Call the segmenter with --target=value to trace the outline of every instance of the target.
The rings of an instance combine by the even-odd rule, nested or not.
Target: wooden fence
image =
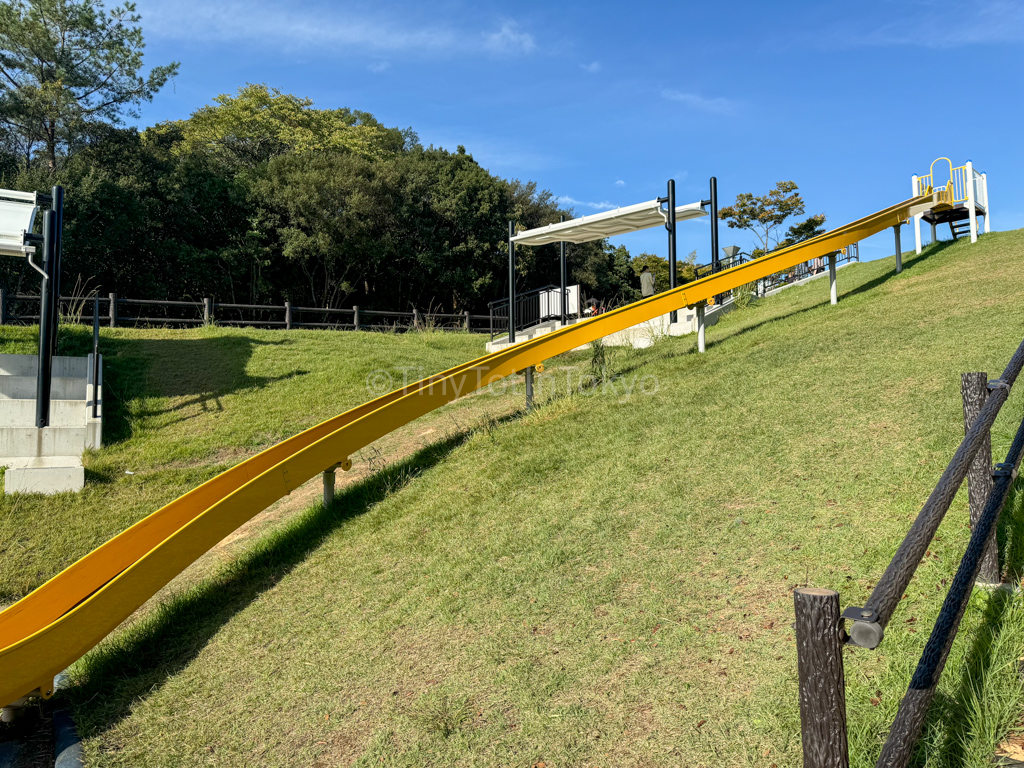
[[[377,330],[398,331],[436,329],[485,333],[491,330],[490,315],[475,315],[468,313],[439,313],[414,309],[408,312],[367,309],[356,306],[349,308],[321,308],[294,306],[289,302],[278,305],[246,304],[217,302],[208,297],[193,301],[177,301],[121,298],[114,292],[105,297],[60,297],[61,321],[86,324],[92,324],[94,305],[98,301],[103,324],[112,327],[133,327],[148,326],[183,327],[207,325],[236,326],[285,329],[312,328],[339,330]],[[40,297],[33,295],[10,294],[0,289],[0,325],[38,323]]]
[[[999,585],[1000,573],[996,527],[1024,454],[1024,421],[1017,430],[1005,461],[992,466],[990,430],[1024,364],[1024,345],[1022,341],[1000,378],[989,382],[985,373],[976,372],[961,374],[965,436],[864,606],[840,609],[840,593],[826,589],[807,588],[794,590],[801,726],[804,768],[849,768],[843,656],[844,644],[873,650],[882,643],[885,630],[964,479],[968,479],[971,537],[878,759],[875,768],[906,768],[912,759],[929,708],[975,583],[991,586]]]

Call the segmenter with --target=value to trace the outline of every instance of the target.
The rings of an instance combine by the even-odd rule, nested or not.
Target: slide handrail
[[[51,690],[53,677],[87,652],[186,567],[245,522],[310,479],[388,433],[466,394],[595,340],[681,308],[709,300],[716,295],[834,251],[906,221],[914,209],[934,202],[934,194],[915,197],[803,242],[676,288],[485,356],[390,393],[326,421],[253,456],[166,505],[91,552],[0,614],[0,702],[13,702],[38,688],[44,695]]]

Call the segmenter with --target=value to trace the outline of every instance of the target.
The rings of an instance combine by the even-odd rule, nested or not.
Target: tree
[[[825,214],[817,214],[811,216],[807,219],[792,226],[787,231],[786,236],[780,245],[785,246],[794,245],[822,234],[826,231],[824,225],[826,218]]]
[[[304,153],[316,151],[347,151],[366,156],[376,157],[399,152],[418,142],[413,132],[384,128],[371,114],[347,109],[314,109],[312,100],[282,93],[263,84],[246,84],[235,95],[221,94],[214,99],[215,104],[201,107],[186,120],[169,124],[181,132],[180,152],[206,150],[234,167],[252,168],[277,156],[291,152]]]
[[[19,137],[29,156],[39,144],[51,171],[57,168],[58,155],[78,143],[95,123],[120,124],[124,115],[139,117],[138,104],[149,100],[178,71],[178,63],[154,67],[145,78],[141,75],[144,41],[134,3],[128,2],[107,12],[99,0],[0,0],[0,121]]]
[[[777,231],[790,216],[801,215],[805,212],[805,204],[794,181],[779,181],[767,195],[757,196],[750,193],[739,194],[734,205],[719,209],[719,218],[727,223],[730,228],[744,229],[750,231],[758,239],[761,253],[767,252],[780,245]],[[821,221],[817,226],[825,221],[821,214]]]

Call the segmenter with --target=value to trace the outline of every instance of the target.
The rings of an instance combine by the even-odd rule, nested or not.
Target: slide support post
[[[705,353],[705,303],[702,302],[696,306],[697,328],[697,333],[698,353]]]
[[[323,506],[328,507],[333,503],[335,496],[335,491],[336,471],[337,465],[329,468],[323,472]]]
[[[893,228],[894,232],[895,242],[896,275],[902,273],[902,254],[900,224],[896,224]]]
[[[837,268],[836,264],[837,260],[837,254],[833,251],[828,257],[830,288],[830,301],[831,305],[836,305],[838,302],[837,285]]]
[[[914,214],[915,249],[917,254],[921,254],[922,250],[921,229],[921,219],[923,214]],[[919,194],[918,189],[919,177],[915,174],[912,178],[912,196],[916,196]]]

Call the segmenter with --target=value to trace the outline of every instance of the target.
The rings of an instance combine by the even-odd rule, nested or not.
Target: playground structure
[[[31,696],[51,697],[54,677],[93,647],[182,570],[246,521],[320,473],[332,476],[336,468],[351,469],[351,456],[381,437],[423,415],[509,375],[524,374],[529,382],[546,360],[609,335],[688,307],[702,308],[716,296],[816,258],[829,256],[835,303],[834,255],[839,249],[891,227],[898,227],[920,212],[940,210],[951,203],[950,190],[928,191],[827,233],[601,315],[581,321],[464,364],[378,398],[313,427],[246,460],[158,510],[88,554],[0,614],[0,703],[17,706]]]
[[[954,239],[969,234],[972,244],[978,239],[978,216],[984,216],[984,233],[990,232],[990,225],[987,174],[976,171],[970,159],[962,166],[954,167],[950,158],[941,157],[932,162],[928,175],[912,176],[912,194],[921,195],[925,189],[934,189],[946,192],[941,205],[914,215],[914,226],[916,254],[922,252],[921,221],[927,221],[931,226],[931,242],[937,241],[937,224],[947,223]],[[941,187],[935,185],[935,165],[945,160],[949,171],[947,183]]]

